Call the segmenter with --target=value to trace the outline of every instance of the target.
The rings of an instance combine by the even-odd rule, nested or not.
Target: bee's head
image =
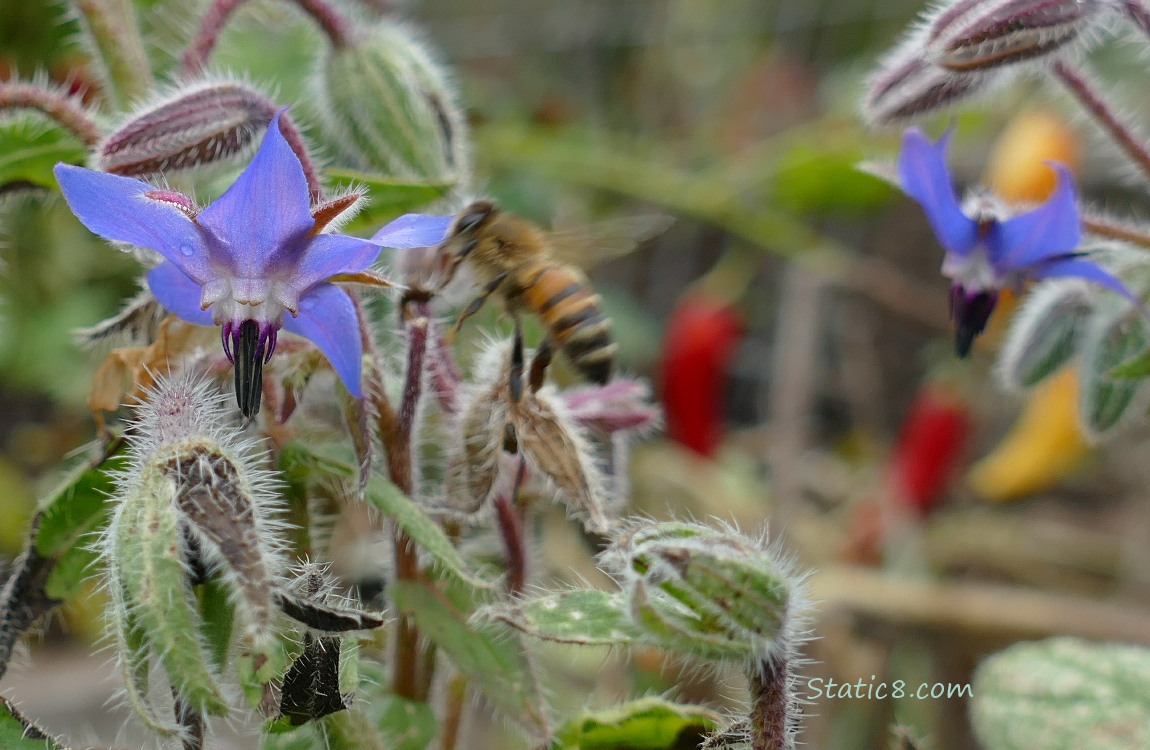
[[[472,203],[462,210],[457,216],[448,234],[449,238],[462,235],[473,234],[491,219],[498,209],[495,203],[489,200],[480,200]]]

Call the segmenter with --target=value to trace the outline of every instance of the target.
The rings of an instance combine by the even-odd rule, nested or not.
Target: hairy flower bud
[[[383,21],[353,44],[328,51],[312,81],[323,141],[350,167],[407,180],[453,180],[458,184],[466,180],[470,164],[463,118],[456,104],[456,96],[445,73],[407,26]]]
[[[234,81],[215,81],[197,84],[179,89],[166,99],[146,106],[133,114],[100,143],[95,152],[95,165],[99,170],[121,175],[142,176],[189,168],[230,159],[244,152],[268,123],[277,109],[268,97],[250,85]]]
[[[221,715],[229,711],[216,666],[210,655],[191,586],[218,568],[248,635],[258,645],[272,641],[275,585],[281,566],[274,525],[267,517],[271,499],[264,489],[269,481],[266,472],[254,466],[250,446],[235,443],[234,432],[224,422],[223,395],[210,392],[208,384],[182,376],[162,381],[139,408],[130,439],[131,459],[128,468],[117,478],[117,508],[103,540],[109,588],[113,593],[112,621],[128,686],[129,701],[150,727],[164,734],[174,730],[157,719],[148,695],[146,676],[152,653],[159,658],[179,700],[200,711]]]
[[[932,61],[943,68],[959,71],[993,68],[1047,55],[1080,38],[1082,34],[1101,14],[1104,4],[1094,0],[960,0],[938,14],[929,25],[927,43]]]
[[[923,35],[919,33],[910,37],[887,57],[879,69],[869,80],[863,105],[863,113],[868,120],[877,125],[887,125],[906,121],[929,112],[946,107],[979,93],[990,80],[983,72],[961,72],[940,67],[929,60],[924,45]]]
[[[787,636],[788,618],[799,583],[773,549],[728,530],[718,530],[690,522],[636,525],[601,556],[602,566],[620,577],[629,596],[635,623],[652,642],[709,659],[751,661],[769,658],[777,649],[779,639]]]

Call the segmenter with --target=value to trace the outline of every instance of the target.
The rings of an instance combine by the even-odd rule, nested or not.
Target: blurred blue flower
[[[200,210],[188,196],[129,178],[58,163],[54,171],[70,208],[87,228],[106,239],[151,248],[166,260],[147,273],[147,284],[159,302],[180,318],[200,325],[219,325],[225,353],[234,364],[237,399],[245,418],[257,413],[262,392],[262,369],[273,353],[280,327],[311,341],[324,353],[352,396],[361,396],[361,343],[356,308],[346,293],[328,280],[335,276],[363,271],[375,261],[382,247],[407,248],[438,244],[443,238],[451,217],[408,215],[390,223],[368,240],[321,231],[333,217],[332,210],[313,216],[309,188],[301,162],[280,131],[280,111],[272,120],[256,155],[222,197]]]
[[[952,280],[950,310],[956,329],[956,347],[959,357],[968,355],[974,339],[984,330],[998,299],[999,290],[1008,285],[1016,287],[1024,281],[1058,277],[1078,277],[1110,289],[1142,306],[1122,282],[1077,251],[1082,235],[1073,179],[1067,168],[1059,164],[1049,165],[1057,171],[1057,186],[1053,195],[1043,204],[1028,212],[1009,217],[1003,206],[990,195],[973,195],[965,207],[960,206],[945,161],[949,132],[933,143],[916,127],[905,131],[898,166],[900,184],[905,193],[921,205],[946,252],[941,273]]]

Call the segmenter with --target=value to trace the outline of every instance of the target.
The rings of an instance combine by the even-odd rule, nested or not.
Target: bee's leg
[[[479,295],[470,302],[458,319],[453,329],[453,333],[458,333],[466,319],[477,313],[482,307],[486,301],[499,287],[504,282],[508,276],[508,272],[505,271],[497,275],[483,287]]]
[[[443,275],[437,287],[440,291],[452,282],[459,267],[462,263],[476,248],[478,242],[473,239],[468,242],[444,264],[442,264]]]
[[[553,350],[550,338],[544,338],[539,345],[533,357],[530,368],[528,381],[531,392],[537,392],[544,383],[547,369],[551,363],[553,356]]]
[[[510,366],[510,373],[509,388],[512,402],[517,403],[521,400],[523,391],[523,376],[525,360],[523,335],[520,320],[516,316],[515,321],[515,329]]]

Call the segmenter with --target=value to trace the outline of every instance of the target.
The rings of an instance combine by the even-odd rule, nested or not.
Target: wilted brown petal
[[[610,528],[599,494],[602,482],[585,445],[574,430],[574,425],[559,416],[552,406],[530,390],[511,410],[511,418],[517,434],[519,449],[536,469],[554,482],[569,509],[583,520],[588,530],[602,533]]]

